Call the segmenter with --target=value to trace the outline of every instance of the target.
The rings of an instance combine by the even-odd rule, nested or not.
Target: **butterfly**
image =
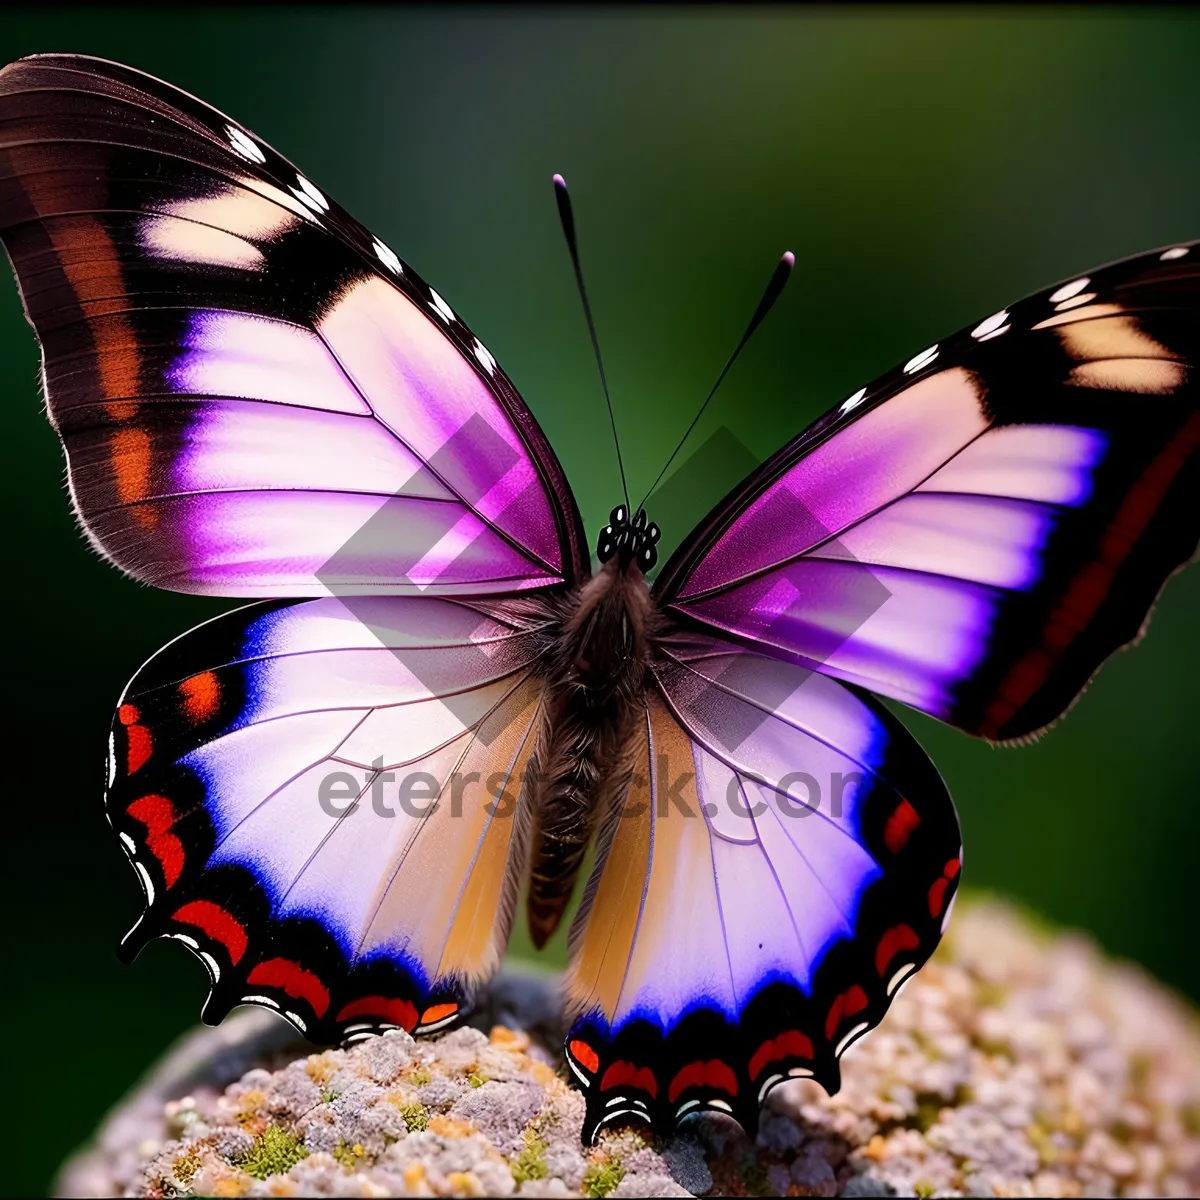
[[[273,148],[211,106],[135,70],[93,58],[44,54],[0,71],[0,230],[41,348],[49,415],[66,449],[72,503],[93,546],[135,580],[176,591],[253,599],[173,641],[141,667],[120,698],[108,743],[106,814],[145,890],[146,909],[120,946],[128,961],[153,937],[181,940],[209,970],[208,1023],[246,1002],[277,1010],[316,1043],[347,1043],[393,1029],[430,1034],[460,1019],[501,961],[523,888],[535,943],[552,935],[578,882],[583,896],[570,930],[565,1060],[586,1097],[585,1141],[613,1122],[642,1121],[663,1132],[703,1109],[727,1113],[752,1132],[770,1089],[800,1076],[837,1090],[844,1051],[881,1020],[899,988],[937,947],[961,878],[962,844],[954,805],[936,769],[881,696],[995,742],[1027,740],[1058,719],[1112,651],[1136,638],[1165,580],[1195,554],[1200,533],[1197,243],[1179,244],[1108,265],[1021,301],[933,346],[846,399],[771,457],[710,512],[654,577],[659,529],[624,497],[598,535],[596,565],[563,467],[506,374],[443,297]]]

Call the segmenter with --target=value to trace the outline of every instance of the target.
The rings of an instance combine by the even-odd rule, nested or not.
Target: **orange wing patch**
[[[219,710],[221,695],[220,680],[214,672],[208,671],[190,677],[179,684],[179,689],[183,710],[189,721],[195,725],[210,719]]]

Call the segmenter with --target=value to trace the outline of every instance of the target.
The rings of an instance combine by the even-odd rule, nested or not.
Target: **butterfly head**
[[[617,556],[623,570],[635,561],[644,575],[656,565],[658,556],[656,546],[661,534],[659,527],[648,520],[644,508],[639,508],[631,520],[629,507],[621,503],[611,511],[609,524],[600,531],[597,544],[597,556],[602,564]]]

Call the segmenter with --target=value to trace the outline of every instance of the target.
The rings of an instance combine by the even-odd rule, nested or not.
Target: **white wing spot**
[[[441,318],[448,324],[455,319],[455,315],[453,311],[440,295],[436,291],[430,288],[431,305]]]
[[[835,1057],[840,1057],[852,1042],[869,1029],[868,1022],[862,1022],[853,1027],[841,1040],[835,1048]]]
[[[1049,298],[1050,302],[1056,304],[1077,295],[1086,288],[1090,281],[1090,277],[1082,277],[1062,286],[1052,293]]]
[[[1161,261],[1172,261],[1184,257],[1189,253],[1190,247],[1183,246],[1174,247],[1165,251],[1159,256]]]
[[[394,273],[398,275],[403,274],[403,268],[400,260],[393,250],[377,238],[373,242],[373,249],[380,261]]]
[[[265,162],[265,155],[256,142],[240,129],[232,125],[226,125],[226,132],[231,148],[240,157],[247,161],[261,164]]]
[[[952,898],[947,908],[942,920],[941,931],[944,934],[951,917],[957,897],[957,891]]]
[[[477,338],[474,342],[474,353],[477,359],[490,376],[495,373],[497,364],[495,358],[482,344]]]
[[[976,339],[984,339],[989,335],[995,333],[1004,325],[1008,318],[1008,310],[1003,310],[982,321],[972,332],[972,337]]]
[[[280,1005],[273,999],[269,997],[257,994],[246,995],[241,998],[241,1003],[251,1003],[269,1006],[276,1009],[280,1009]]]
[[[1093,292],[1086,292],[1072,297],[1055,305],[1055,311],[1058,312],[1066,311],[1091,302],[1097,298],[1097,293]]]
[[[908,361],[903,368],[904,374],[911,374],[920,370],[931,362],[937,357],[939,350],[937,344],[928,348]]]
[[[298,199],[314,212],[322,213],[329,210],[329,200],[303,175],[297,174],[297,186],[291,189]]]
[[[865,387],[860,389],[844,401],[840,408],[840,412],[847,413],[857,407],[865,398],[867,389]]]
[[[916,968],[915,964],[910,962],[901,966],[891,977],[886,987],[886,992],[890,997],[909,976],[915,972]]]

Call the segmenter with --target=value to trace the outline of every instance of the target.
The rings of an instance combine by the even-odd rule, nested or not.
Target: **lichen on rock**
[[[212,1196],[516,1196],[525,1197],[745,1195],[1185,1196],[1200,1193],[1200,1034],[1194,1012],[1135,968],[1110,962],[1084,937],[1047,932],[1005,905],[979,901],[962,906],[938,955],[899,995],[884,1023],[843,1058],[843,1089],[832,1098],[810,1081],[793,1081],[772,1092],[754,1141],[719,1114],[692,1118],[669,1140],[638,1127],[606,1131],[595,1148],[579,1143],[584,1103],[558,1066],[552,983],[526,973],[501,976],[478,1023],[419,1043],[399,1030],[340,1049],[308,1053],[279,1019],[262,1011],[241,1011],[219,1028],[196,1033],[107,1120],[94,1146],[68,1164],[56,1185],[57,1195]]]

